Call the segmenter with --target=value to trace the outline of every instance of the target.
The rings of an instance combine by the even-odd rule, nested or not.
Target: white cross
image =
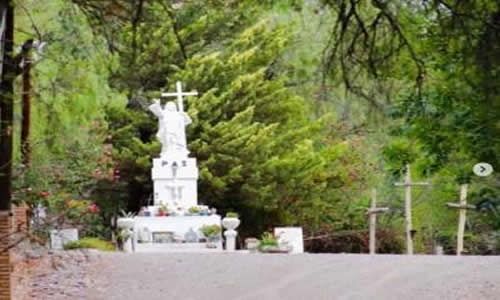
[[[194,96],[198,95],[198,92],[188,92],[184,93],[182,90],[182,84],[179,80],[176,84],[176,89],[178,90],[174,93],[162,93],[162,96],[165,97],[177,97],[178,105],[179,112],[184,112],[183,100],[183,96]]]
[[[172,200],[182,200],[182,191],[184,187],[183,186],[172,184],[174,185],[167,185],[164,187],[168,188],[171,192]]]

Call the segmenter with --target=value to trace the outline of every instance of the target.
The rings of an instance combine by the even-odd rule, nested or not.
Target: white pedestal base
[[[188,232],[195,233],[198,238],[204,238],[202,233],[200,232],[200,228],[205,225],[216,225],[220,226],[222,218],[218,215],[212,215],[210,216],[187,216],[153,217],[136,217],[134,228],[134,240],[135,252],[211,252],[222,251],[222,237],[215,244],[215,248],[207,248],[207,244],[203,242],[190,242],[185,239]]]
[[[304,253],[304,249],[303,234],[302,227],[276,227],[274,230],[274,235],[278,237],[279,244],[285,243],[292,246],[292,251],[289,253],[296,254]]]
[[[224,233],[224,235],[226,239],[226,251],[230,252],[234,252],[236,249],[236,245],[235,241],[236,241],[237,232],[234,230],[226,230]]]
[[[145,244],[143,243],[139,243],[135,245],[135,252],[142,253],[207,253],[222,252],[222,242],[217,243],[217,248],[207,248],[206,243],[191,243],[177,244],[173,243],[169,244],[168,243],[162,244],[157,244],[149,243]]]
[[[134,250],[133,242],[132,238],[130,238],[126,240],[123,245],[123,251],[127,253],[131,253],[135,251]]]

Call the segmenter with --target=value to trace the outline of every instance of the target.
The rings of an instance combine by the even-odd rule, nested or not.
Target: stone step
[[[207,248],[205,243],[139,243],[135,244],[135,252],[144,253],[204,253],[223,252],[222,241],[216,244],[217,248]]]

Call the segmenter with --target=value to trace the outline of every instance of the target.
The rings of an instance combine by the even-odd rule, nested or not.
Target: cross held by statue
[[[193,91],[195,92],[183,92],[182,89],[182,84],[179,80],[176,84],[176,92],[172,93],[162,93],[162,97],[177,97],[177,101],[178,109],[179,112],[184,112],[184,108],[183,99],[184,96],[197,96],[199,92]]]

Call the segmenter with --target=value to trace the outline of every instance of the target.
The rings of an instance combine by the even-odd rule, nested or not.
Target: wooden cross
[[[446,205],[450,208],[459,209],[458,231],[457,234],[457,249],[456,253],[459,257],[463,251],[463,244],[464,234],[466,219],[466,211],[469,209],[473,209],[477,208],[473,205],[467,205],[467,200],[466,202],[468,185],[463,183],[460,187],[460,203],[447,203]]]
[[[176,89],[177,89],[175,93],[162,93],[162,96],[165,97],[177,97],[178,107],[179,112],[184,112],[183,97],[184,96],[189,96],[198,95],[198,92],[183,92],[182,89],[182,84],[179,80],[176,84]]]
[[[376,254],[376,217],[377,213],[382,213],[386,212],[390,209],[386,207],[377,208],[376,205],[376,189],[373,189],[372,193],[371,208],[367,210],[366,216],[367,214],[369,217],[369,248],[370,254]]]
[[[427,182],[411,182],[411,172],[409,163],[406,166],[406,174],[404,183],[395,183],[395,186],[403,186],[405,189],[405,217],[407,249],[407,254],[413,255],[413,235],[412,223],[411,200],[411,186],[425,186],[430,184]]]

